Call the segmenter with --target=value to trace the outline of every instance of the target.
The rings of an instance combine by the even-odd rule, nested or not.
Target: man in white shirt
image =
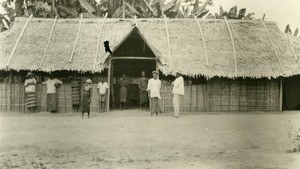
[[[150,112],[152,117],[152,114],[156,113],[157,116],[158,112],[162,113],[162,110],[160,102],[161,98],[160,94],[161,82],[158,78],[158,73],[157,71],[153,71],[152,74],[153,74],[153,78],[152,78],[148,81],[148,85],[147,90],[149,92],[150,102]]]
[[[63,84],[62,81],[58,80],[59,79],[54,78],[53,74],[51,74],[49,79],[42,83],[47,85],[47,111],[52,112],[57,112],[58,110],[58,104],[56,92],[56,88],[60,85]]]
[[[24,83],[25,89],[25,102],[26,108],[29,110],[26,112],[31,113],[36,111],[36,86],[37,80],[36,82],[35,76],[32,72],[28,72],[27,77],[26,81],[25,79],[25,85]]]
[[[173,100],[174,116],[176,118],[178,118],[180,115],[180,97],[185,94],[184,89],[184,80],[181,74],[182,73],[177,72],[176,74],[176,78],[174,82],[172,83],[173,89],[172,88]]]
[[[108,83],[104,81],[104,77],[103,79],[101,76],[100,81],[97,87],[100,95],[99,102],[100,102],[99,107],[100,105],[100,111],[103,112],[104,112],[105,108],[105,105],[108,91],[109,87]]]

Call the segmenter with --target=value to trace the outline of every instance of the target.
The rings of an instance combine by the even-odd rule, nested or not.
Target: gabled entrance
[[[129,80],[129,83],[127,95],[126,107],[127,109],[140,107],[139,90],[138,83],[141,76],[141,72],[144,71],[146,72],[146,77],[151,78],[152,74],[150,73],[154,70],[157,70],[157,59],[153,51],[139,30],[135,27],[120,43],[114,50],[112,54],[108,57],[109,67],[109,78],[111,82],[110,87],[111,96],[110,101],[111,101],[110,108],[119,108],[120,98],[120,86],[119,81],[124,73]]]

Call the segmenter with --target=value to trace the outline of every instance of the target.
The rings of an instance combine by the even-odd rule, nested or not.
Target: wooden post
[[[29,22],[33,16],[34,15],[30,15],[30,16],[27,20],[21,31],[20,35],[19,35],[13,48],[11,54],[10,52],[10,57],[6,65],[7,69],[8,68],[11,61],[15,52],[20,41],[29,23]]]
[[[44,60],[45,57],[50,43],[53,31],[57,20],[57,16],[56,15],[52,25],[49,35],[46,47],[45,47],[43,55],[39,68],[41,69],[43,64]]]
[[[125,19],[125,0],[122,0],[122,19]]]
[[[236,77],[237,75],[237,64],[236,51],[234,41],[232,34],[232,32],[228,21],[225,15],[224,18],[229,32],[232,45],[234,58],[235,68],[234,73]]]
[[[279,111],[282,111],[283,97],[283,77],[280,77],[280,87],[279,100],[280,98],[279,103]]]
[[[293,55],[296,61],[298,60],[298,58],[296,54],[292,45],[293,45],[289,34],[287,34],[290,44]]]
[[[114,82],[112,82],[111,85],[111,90],[110,88],[111,92],[111,96],[112,104],[113,109],[115,106],[115,99],[114,95],[115,97],[114,93],[115,95],[114,90]],[[115,79],[113,77],[114,75],[114,62],[115,61],[111,60],[111,76],[110,74],[111,78],[111,81]]]
[[[11,111],[12,110],[11,106],[12,108],[11,102],[12,104],[12,82],[13,78],[12,80],[13,76],[12,71],[10,71],[9,76],[9,98],[8,96],[9,100],[8,111]]]
[[[108,80],[109,88],[108,92],[106,105],[107,111],[108,112],[109,112],[110,98],[110,91],[112,87],[111,82],[111,62],[113,61],[109,60],[108,63],[109,61],[108,72]]]
[[[52,0],[51,3],[51,11],[54,12],[56,8],[55,9],[56,4],[56,0]]]
[[[209,97],[210,93],[210,80],[211,79],[207,78],[206,89],[206,95],[205,100],[206,98],[205,102],[206,106],[206,111],[209,112],[210,110],[210,98],[209,100],[210,96]]]
[[[83,16],[83,15],[81,12],[80,18],[78,31],[76,37],[74,44],[73,49],[71,53],[70,59],[69,60],[69,64],[72,60],[73,56],[74,55],[77,44],[77,40],[78,41],[81,28]]]
[[[95,69],[97,58],[99,54],[100,41],[102,33],[106,18],[107,18],[108,14],[109,13],[106,13],[100,28],[98,38],[96,52],[96,54],[94,58],[93,71],[95,71]]]
[[[261,20],[261,22],[266,31],[271,45],[275,55],[279,64],[281,71],[282,74],[284,74],[283,71],[282,63],[281,62],[278,55],[272,40],[268,29],[265,24],[263,20]]]
[[[198,28],[199,29],[202,41],[202,42],[204,49],[206,60],[206,65],[208,66],[209,63],[208,58],[207,49],[203,33],[203,31],[199,22],[195,15],[194,14],[194,18],[197,24]]]
[[[167,37],[168,50],[169,64],[170,71],[172,71],[172,66],[171,51],[170,41],[168,27],[166,15],[164,15],[164,19],[165,25],[166,29],[165,27],[166,31]]]

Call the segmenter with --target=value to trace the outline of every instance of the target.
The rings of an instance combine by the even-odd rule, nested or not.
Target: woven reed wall
[[[226,112],[249,111],[278,111],[280,103],[280,85],[279,80],[255,79],[240,79],[236,80],[225,78],[216,78],[209,80],[207,84],[199,85],[193,85],[185,86],[185,95],[181,99],[181,111],[204,112],[202,111],[217,112]],[[162,93],[162,102],[164,106],[165,110],[163,111],[168,112],[173,111],[172,105],[172,101],[171,86],[163,86]]]
[[[24,106],[24,85],[22,84],[12,84],[12,85],[4,83],[0,83],[0,111],[10,111],[23,112],[25,111]],[[71,85],[65,84],[59,87],[57,92],[58,102],[58,112],[63,112],[63,113],[72,111],[71,98]],[[46,111],[46,102],[47,98],[46,89],[46,85],[37,84],[36,87],[37,109],[40,112]],[[94,84],[93,87],[93,98],[91,104],[91,111],[94,112],[98,112],[99,110],[99,95],[97,91],[96,84]]]
[[[182,98],[181,105],[181,111],[200,112],[210,111],[211,112],[226,112],[249,111],[278,111],[280,103],[280,83],[278,79],[269,80],[265,79],[242,79],[236,80],[225,78],[216,78],[209,80],[207,84],[185,86],[185,94]],[[9,111],[24,112],[24,84],[0,84],[0,111]],[[71,85],[65,84],[60,86],[57,93],[59,112],[72,112],[71,99]],[[164,107],[164,112],[169,112],[173,111],[172,104],[172,96],[171,92],[172,88],[170,85],[163,85],[161,93],[162,99],[162,103]],[[38,111],[46,111],[46,86],[39,84],[36,87],[37,107]],[[91,112],[99,112],[99,95],[97,91],[96,84],[93,84],[93,98],[91,104]]]

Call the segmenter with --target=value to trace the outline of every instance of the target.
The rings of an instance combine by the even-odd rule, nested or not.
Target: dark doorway
[[[151,78],[153,70],[156,70],[156,57],[154,53],[149,46],[137,28],[134,28],[126,37],[117,47],[113,52],[114,53],[110,56],[111,62],[111,77],[113,80],[113,86],[111,92],[112,101],[112,105],[115,105],[115,108],[119,108],[120,96],[120,89],[119,80],[124,73],[127,76],[130,82],[129,84],[127,96],[127,108],[137,108],[140,106],[139,101],[139,90],[138,83],[141,76],[141,72],[145,71],[147,78]]]
[[[298,75],[290,77],[287,78],[284,78],[282,84],[283,82],[283,110],[300,110],[300,76]]]

